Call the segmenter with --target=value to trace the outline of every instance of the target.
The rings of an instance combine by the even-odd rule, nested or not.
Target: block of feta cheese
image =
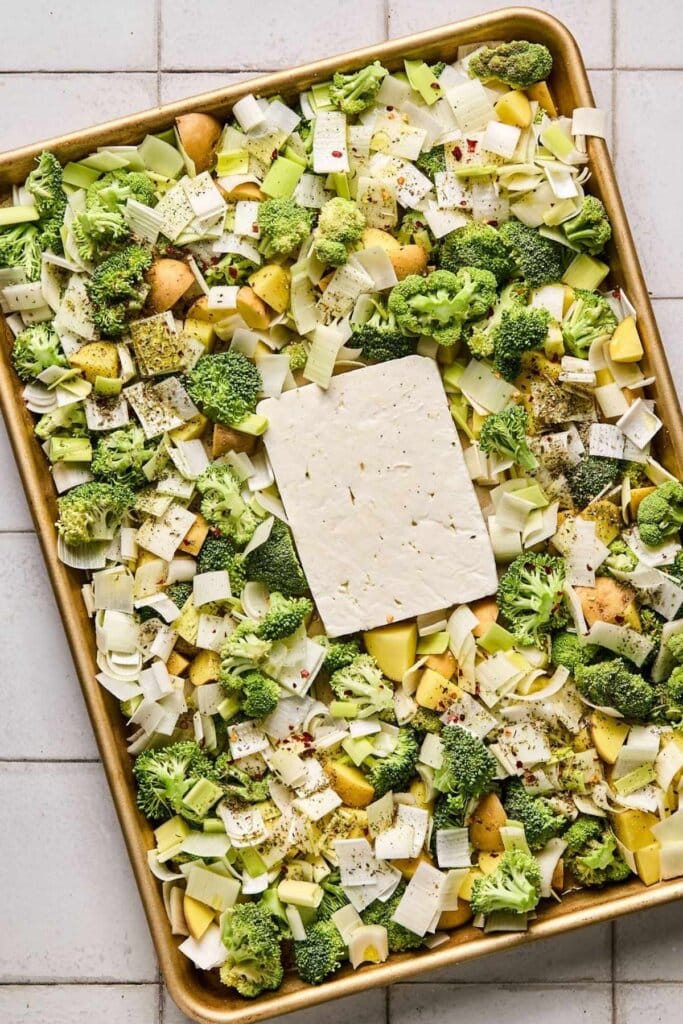
[[[337,636],[382,625],[493,594],[498,581],[488,533],[464,460],[462,448],[448,406],[437,365],[431,359],[416,355],[360,369],[333,378],[327,391],[311,384],[261,402],[257,411],[269,420],[264,442],[309,585],[328,634]]]

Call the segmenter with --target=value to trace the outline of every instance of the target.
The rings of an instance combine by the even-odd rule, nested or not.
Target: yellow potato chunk
[[[399,281],[412,274],[425,274],[428,260],[426,250],[420,244],[405,244],[395,249],[391,249],[388,254],[396,275]]]
[[[655,838],[651,831],[652,826],[658,824],[659,818],[655,814],[639,810],[630,809],[613,816],[612,821],[614,831],[618,838],[628,850],[635,852],[655,844]]]
[[[191,419],[187,421],[181,426],[176,428],[169,432],[169,435],[173,441],[187,441],[200,438],[204,432],[209,421],[203,414],[197,413]]]
[[[453,929],[462,926],[472,919],[473,913],[469,903],[459,897],[457,909],[448,911],[443,911],[440,916],[438,923],[439,930],[446,929]]]
[[[608,764],[614,764],[629,732],[630,727],[621,720],[610,717],[597,710],[593,710],[590,717],[589,724],[591,739],[598,754],[603,761]]]
[[[442,654],[433,654],[428,656],[425,664],[426,668],[432,669],[447,679],[451,679],[457,667],[457,662],[450,649]]]
[[[470,605],[471,610],[478,620],[478,625],[474,627],[473,632],[474,636],[479,637],[483,636],[490,625],[496,622],[498,617],[499,611],[498,606],[494,597],[487,597],[474,602]]]
[[[400,622],[367,631],[362,635],[367,652],[374,657],[385,676],[395,682],[400,682],[404,674],[415,662],[417,642],[417,628],[415,622]]]
[[[190,681],[194,686],[198,687],[207,683],[217,681],[220,672],[221,662],[220,656],[217,652],[210,650],[202,650],[194,659],[189,668],[188,676]]]
[[[96,377],[117,378],[119,370],[119,358],[116,344],[109,342],[88,342],[69,357],[70,364],[83,372],[85,379],[94,385]]]
[[[526,129],[532,122],[532,109],[528,98],[524,92],[518,90],[514,90],[501,97],[495,105],[496,112],[500,121],[506,124]]]
[[[594,521],[596,537],[607,546],[620,535],[622,523],[621,510],[618,506],[607,500],[602,500],[593,503],[586,509],[579,513],[579,517],[585,520]]]
[[[212,447],[212,458],[217,458],[231,451],[250,454],[254,453],[257,443],[257,437],[224,425],[216,423],[213,428]]]
[[[649,885],[656,883],[660,880],[660,847],[659,843],[655,842],[635,852],[636,865],[639,877],[644,884]]]
[[[433,866],[434,864],[433,857],[424,851],[421,851],[419,856],[415,858],[405,859],[396,859],[391,861],[392,866],[400,870],[405,879],[411,879],[414,875],[420,863],[423,862]]]
[[[471,817],[470,824],[470,839],[475,849],[488,853],[501,852],[504,848],[500,832],[500,828],[506,824],[507,816],[504,807],[496,794],[490,792],[480,800]]]
[[[482,874],[487,875],[491,874],[499,868],[501,860],[501,851],[495,852],[480,852],[478,860],[478,866]]]
[[[530,100],[536,100],[542,108],[549,114],[552,119],[558,117],[558,111],[546,81],[529,86],[525,91]]]
[[[190,660],[178,652],[173,650],[166,664],[167,669],[170,675],[177,676],[182,676],[190,665]]]
[[[465,878],[461,886],[458,896],[459,899],[469,902],[471,898],[472,890],[473,885],[477,878],[482,877],[484,873],[479,867],[472,867]]]
[[[276,264],[269,264],[259,268],[250,278],[249,282],[256,295],[277,312],[282,313],[288,308],[290,292],[290,272],[285,268]]]
[[[589,626],[598,621],[629,625],[633,628],[639,628],[639,619],[634,599],[634,591],[630,588],[609,577],[597,577],[595,587],[576,586],[575,590],[579,599],[586,621]]]
[[[195,318],[187,318],[184,323],[183,329],[185,334],[199,341],[207,351],[211,351],[215,342],[215,330],[212,323]]]
[[[416,702],[422,707],[442,711],[457,699],[461,692],[455,683],[431,669],[425,669],[420,679],[415,696]]]
[[[363,248],[380,247],[387,252],[398,250],[401,246],[397,239],[387,232],[381,230],[376,228],[367,228],[363,231],[362,238],[362,242]]]
[[[643,499],[656,490],[656,487],[652,486],[648,486],[644,487],[636,488],[631,491],[629,506],[631,515],[634,519],[637,515],[638,509]]]
[[[618,324],[611,339],[609,347],[611,359],[617,363],[630,363],[637,362],[643,357],[644,351],[634,317],[628,316]]]
[[[264,301],[249,287],[244,286],[239,289],[237,296],[237,311],[249,328],[256,330],[266,330],[270,323],[270,314]]]
[[[363,808],[373,801],[375,796],[374,789],[359,769],[352,765],[332,761],[325,764],[325,770],[329,777],[331,786],[347,806],[357,808]]]
[[[209,525],[205,519],[199,513],[192,526],[179,546],[179,550],[185,553],[190,554],[196,557],[199,553],[209,531]]]
[[[214,910],[190,896],[184,893],[183,902],[183,911],[186,923],[192,937],[198,941],[206,931],[214,918]]]

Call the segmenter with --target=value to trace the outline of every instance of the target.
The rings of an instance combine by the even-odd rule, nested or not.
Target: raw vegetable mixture
[[[526,930],[542,900],[639,876],[646,884],[683,874],[683,809],[678,809],[683,751],[683,486],[653,455],[661,423],[648,396],[636,312],[617,286],[605,290],[610,222],[600,201],[589,194],[586,136],[604,136],[605,114],[590,107],[559,115],[546,81],[553,61],[545,46],[521,41],[463,48],[452,66],[412,60],[392,75],[378,63],[318,84],[293,102],[244,96],[225,125],[205,113],[181,116],[173,129],[133,146],[107,147],[64,167],[47,151],[0,215],[0,295],[14,339],[10,355],[58,490],[58,557],[84,575],[83,598],[95,628],[100,684],[119,701],[128,726],[140,811],[153,823],[156,845],[148,854],[183,954],[247,998],[278,987],[287,968],[315,986],[338,970],[448,941],[448,930],[469,922],[486,930]],[[346,637],[327,637],[314,607],[261,438],[268,426],[256,402],[300,386],[327,388],[333,374],[417,353],[436,362],[487,522],[500,576],[498,595]]]

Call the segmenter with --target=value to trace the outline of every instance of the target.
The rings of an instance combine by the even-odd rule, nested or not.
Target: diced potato
[[[214,919],[214,910],[211,908],[185,893],[183,897],[183,912],[188,929],[192,937],[196,940],[200,940]]]
[[[622,524],[621,508],[607,500],[601,500],[593,503],[586,509],[579,513],[579,517],[586,520],[594,521],[596,537],[607,546],[620,535]]]
[[[488,597],[472,602],[470,608],[478,620],[478,625],[474,627],[473,632],[474,636],[479,637],[483,636],[490,625],[498,620],[499,609],[494,597]]]
[[[226,318],[226,310],[208,309],[208,296],[203,295],[192,303],[188,310],[187,315],[188,319],[197,320],[212,324],[218,323]]]
[[[172,308],[195,282],[194,276],[188,265],[181,260],[162,258],[154,261],[146,276],[150,289],[148,300],[153,310],[157,313],[164,312]]]
[[[181,144],[187,155],[193,163],[197,174],[209,169],[213,162],[213,152],[222,130],[222,125],[216,118],[211,115],[203,113],[190,113],[176,117],[176,127]]]
[[[609,369],[604,368],[596,371],[596,386],[600,387],[615,383],[614,382],[614,378]]]
[[[529,86],[525,91],[530,100],[536,100],[542,108],[548,113],[551,118],[556,118],[558,114],[557,108],[546,81]]]
[[[636,851],[635,856],[636,865],[639,877],[644,884],[650,885],[660,881],[660,847],[659,843],[655,842]]]
[[[182,676],[190,665],[189,659],[185,657],[178,652],[173,650],[166,663],[166,667],[170,675],[178,676]]]
[[[633,628],[639,628],[639,619],[635,602],[635,594],[631,588],[609,577],[597,577],[595,587],[576,586],[575,590],[579,599],[586,621],[589,626],[598,621],[629,625]]]
[[[566,315],[575,300],[575,293],[574,289],[567,285],[564,286],[563,312],[563,316]]]
[[[282,313],[288,308],[290,292],[290,271],[277,264],[269,264],[259,268],[249,279],[249,284],[258,297],[278,313]]]
[[[426,668],[431,669],[438,673],[445,678],[451,679],[457,667],[456,660],[450,649],[442,654],[436,655],[429,655],[425,663]]]
[[[69,361],[72,366],[83,371],[86,380],[94,385],[97,377],[117,378],[119,371],[119,358],[116,343],[99,341],[86,343],[69,357]]]
[[[209,422],[206,416],[201,413],[197,413],[191,419],[186,421],[182,426],[176,428],[169,432],[169,435],[174,442],[181,441],[187,441],[201,438]]]
[[[650,828],[658,823],[659,819],[655,814],[639,810],[629,809],[613,816],[612,822],[614,831],[618,838],[628,850],[635,852],[654,844],[655,840]]]
[[[266,305],[251,287],[242,286],[237,293],[237,310],[248,327],[255,330],[266,330],[270,323],[270,314]]]
[[[526,129],[532,122],[532,112],[529,100],[524,91],[514,90],[502,96],[495,105],[496,112],[500,121],[506,124]]]
[[[374,789],[359,769],[354,766],[330,760],[325,766],[325,770],[330,779],[330,784],[346,806],[352,807],[363,808],[373,801],[375,796]]]
[[[594,745],[588,727],[583,727],[574,737],[572,748],[575,752],[583,752],[590,749]]]
[[[267,198],[255,182],[245,182],[236,186],[229,192],[225,193],[226,198],[234,202],[242,200],[251,201],[262,201]]]
[[[489,853],[502,851],[504,848],[499,829],[506,824],[507,816],[504,807],[496,794],[490,792],[480,800],[471,817],[470,824],[470,839],[475,849]]]
[[[179,546],[179,551],[192,555],[196,557],[199,553],[209,531],[209,525],[202,515],[198,513],[195,521]]]
[[[199,623],[199,612],[191,599],[186,602],[179,617],[172,623],[173,629],[177,632],[180,639],[192,649],[196,643]]]
[[[473,913],[468,902],[458,897],[458,905],[456,910],[442,911],[438,923],[438,930],[444,930],[454,929],[463,925],[472,919]]]
[[[394,251],[400,249],[400,244],[397,239],[389,233],[376,228],[367,228],[363,231],[362,238],[362,242],[363,248],[371,248],[377,246],[388,252]]]
[[[484,873],[479,867],[472,867],[467,875],[464,879],[459,892],[458,898],[463,900],[469,902],[471,898],[472,890],[473,885],[477,878],[482,877]]]
[[[207,683],[217,681],[220,673],[221,661],[219,654],[211,650],[202,650],[194,659],[190,665],[188,675],[189,680],[194,686],[198,687]]]
[[[640,505],[644,498],[655,491],[657,487],[651,486],[647,486],[645,487],[636,488],[631,491],[629,506],[631,517],[635,520]]]
[[[216,423],[213,428],[212,449],[212,457],[215,459],[231,451],[249,454],[253,454],[258,442],[256,437],[230,427]]]
[[[591,739],[598,754],[603,761],[608,764],[614,764],[629,732],[629,727],[623,720],[612,718],[597,710],[593,710],[590,715],[589,724]]]
[[[564,886],[564,861],[562,857],[556,863],[551,880],[551,887],[554,891],[558,892],[562,890]]]
[[[478,866],[482,874],[487,875],[491,874],[499,868],[501,860],[501,851],[495,851],[491,852],[480,852],[478,859]]]
[[[614,332],[609,344],[610,358],[617,363],[632,363],[640,361],[644,354],[643,347],[634,317],[630,315],[620,322]]]
[[[390,250],[388,254],[397,277],[399,281],[412,274],[422,275],[426,271],[428,259],[425,249],[420,244],[406,244]]]
[[[400,682],[404,674],[415,663],[417,642],[417,628],[414,622],[399,622],[364,632],[363,638],[366,649],[375,659],[384,674],[394,682]]]
[[[392,866],[400,870],[404,878],[408,880],[412,878],[421,862],[434,866],[433,858],[423,850],[417,858],[397,859],[391,861]]]
[[[420,779],[416,779],[410,784],[409,791],[415,800],[415,805],[423,809],[427,809],[431,813],[433,809],[433,800],[427,799],[427,791],[425,783]]]
[[[183,330],[186,335],[195,339],[201,343],[209,353],[213,348],[215,343],[215,330],[212,323],[195,318],[188,318],[184,321]]]
[[[431,669],[425,669],[422,674],[414,697],[418,705],[434,710],[443,711],[460,696],[461,692],[457,685],[452,681]]]

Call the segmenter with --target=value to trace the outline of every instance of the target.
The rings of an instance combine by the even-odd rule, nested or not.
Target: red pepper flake
[[[276,159],[278,155],[278,151],[277,148],[273,150],[271,154],[271,160],[275,160]]]
[[[398,177],[397,178],[397,182],[399,185],[403,185],[405,182],[405,178],[402,176]]]
[[[259,228],[258,227],[258,222],[253,222],[252,225],[252,230],[254,234],[258,233]]]
[[[430,83],[430,88],[435,91],[440,91],[440,86],[438,82],[432,82],[434,83]]]
[[[462,150],[459,146],[455,146],[452,150],[452,154],[458,162],[461,160],[463,155]]]
[[[303,679],[307,679],[310,675],[310,671],[306,669],[302,669],[300,673],[301,678]]]
[[[516,763],[516,767],[519,768],[523,768],[523,763],[521,760],[517,760]]]
[[[473,153],[476,151],[478,144],[478,140],[466,139],[467,148],[469,153]]]
[[[229,267],[228,272],[229,276],[234,279],[236,279],[238,275],[238,271],[237,268],[233,267]]]
[[[333,158],[341,158],[343,155],[342,151],[338,150],[333,150],[331,154]]]
[[[619,287],[615,287],[617,288],[614,288],[612,293],[615,298],[619,299],[621,296],[621,290]]]

